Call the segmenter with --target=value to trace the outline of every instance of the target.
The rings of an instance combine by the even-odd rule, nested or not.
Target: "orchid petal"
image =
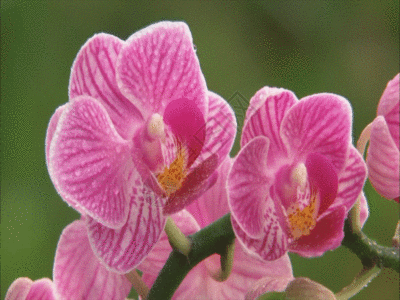
[[[161,114],[170,101],[180,99],[193,100],[205,118],[207,109],[206,87],[205,80],[200,69],[199,62],[195,53],[191,34],[187,25],[182,22],[159,22],[134,33],[126,42],[118,58],[116,70],[117,81],[122,93],[138,107],[146,119],[152,113],[157,112]]]
[[[294,278],[284,277],[273,277],[267,276],[257,281],[247,293],[245,297],[245,300],[254,300],[259,299],[258,297],[266,293],[271,292],[280,292],[285,290],[288,284]]]
[[[164,207],[163,213],[166,215],[169,215],[179,211],[188,205],[195,200],[203,193],[209,188],[210,184],[209,180],[211,175],[212,175],[217,167],[218,162],[218,158],[217,154],[214,154],[208,158],[204,161],[190,173],[187,176],[183,182],[181,188],[169,197]]]
[[[287,154],[286,146],[282,141],[280,134],[280,129],[281,123],[288,109],[298,102],[296,97],[293,92],[287,90],[274,88],[264,87],[254,95],[250,102],[242,132],[241,143],[242,147],[255,137],[260,135],[267,137],[270,141],[270,146],[268,156],[268,165],[271,166],[279,162],[279,158]]]
[[[127,204],[127,198],[131,192],[125,189],[127,178],[133,167],[127,164],[130,157],[130,148],[129,143],[120,137],[113,126],[104,108],[93,99],[87,96],[80,96],[69,103],[64,109],[50,147],[49,172],[56,188],[65,201],[73,199],[72,205],[76,203],[88,214],[97,220],[112,228],[119,228],[126,222],[129,208]]]
[[[7,291],[5,298],[5,300],[25,300],[28,294],[33,283],[33,281],[29,278],[25,277],[21,277],[14,280],[14,281],[10,286]]]
[[[335,200],[337,195],[338,185],[338,177],[333,167],[328,159],[318,153],[310,153],[307,157],[306,163],[307,171],[310,180],[312,184],[317,186],[318,192],[320,197],[318,215],[321,215]]]
[[[186,207],[187,211],[191,213],[197,221],[202,228],[215,221],[223,216],[229,212],[229,208],[227,200],[227,196],[226,183],[227,175],[232,165],[232,159],[228,156],[218,169],[218,177],[216,183],[208,190],[195,201]]]
[[[363,227],[369,215],[369,209],[368,205],[364,192],[362,192],[359,199],[360,199],[360,221],[361,227]]]
[[[241,149],[233,163],[231,170],[228,176],[228,181],[227,185],[229,206],[233,217],[238,223],[244,232],[251,238],[258,238],[262,235],[264,224],[263,215],[265,211],[264,201],[268,197],[269,179],[266,170],[268,169],[267,162],[268,149],[270,144],[268,139],[260,136],[255,138]]]
[[[305,257],[311,257],[320,256],[326,251],[335,249],[340,246],[344,236],[343,227],[347,212],[345,206],[341,206],[317,220],[315,228],[311,231],[309,235],[304,235],[290,245],[290,251]]]
[[[231,221],[233,229],[237,238],[248,254],[253,255],[253,256],[266,261],[270,261],[275,260],[283,256],[287,251],[290,240],[288,236],[284,221],[280,216],[282,214],[277,211],[281,208],[280,207],[276,207],[272,199],[267,199],[266,203],[267,207],[266,212],[264,216],[265,222],[264,234],[258,239],[253,239],[245,232],[241,228],[236,220],[232,216]]]
[[[192,100],[191,101],[184,99],[179,99],[170,102],[165,109],[164,115],[163,115],[165,124],[168,125],[179,142],[185,146],[188,152],[188,158],[187,167],[191,166],[200,153],[203,147],[206,133],[206,126],[204,118],[201,112]]]
[[[367,170],[366,165],[362,157],[355,147],[351,145],[349,153],[349,156],[343,169],[338,175],[339,179],[338,184],[338,193],[336,198],[329,210],[331,210],[339,206],[345,205],[346,211],[350,210],[354,204],[362,189],[366,179],[367,174]]]
[[[119,135],[126,139],[131,136],[136,128],[135,120],[141,120],[142,116],[136,107],[127,99],[121,93],[117,85],[115,72],[117,58],[120,52],[124,42],[116,37],[105,33],[101,33],[95,35],[86,42],[79,52],[73,64],[71,74],[69,86],[69,98],[72,99],[78,96],[86,95],[94,98],[101,103],[106,110]]]
[[[160,237],[165,224],[165,218],[162,214],[163,199],[146,186],[135,185],[134,192],[135,200],[131,199],[130,215],[125,225],[119,229],[113,229],[106,227],[89,217],[87,219],[88,235],[94,252],[103,263],[111,270],[118,273],[127,273],[136,268],[152,249]]]
[[[126,276],[111,272],[102,264],[94,254],[89,243],[88,236],[84,220],[76,220],[65,228],[62,233],[57,247],[54,265],[53,275],[55,284],[58,292],[62,299],[96,299],[100,300],[117,299],[123,299],[129,295],[131,285]]]
[[[399,150],[390,134],[388,126],[385,120],[382,116],[378,116],[373,122],[371,132],[370,143],[367,154],[367,163],[370,181],[379,194],[389,199],[395,198],[399,196]]]
[[[26,295],[26,300],[56,300],[57,298],[54,285],[52,281],[48,278],[42,278],[42,279],[34,281],[31,287],[27,296]]]
[[[199,156],[194,163],[192,167],[196,167],[214,153],[218,153],[219,160],[218,165],[220,165],[228,155],[231,150],[236,134],[237,128],[237,124],[234,112],[228,103],[223,98],[216,94],[211,92],[208,92],[209,105],[208,116],[206,123],[206,129],[205,142]]]
[[[170,254],[172,249],[168,240],[168,236],[163,232],[159,240],[156,245],[147,256],[145,259],[137,268],[146,274],[154,275],[156,277],[161,269],[162,269]],[[185,210],[183,210],[171,216],[174,222],[186,236],[194,233],[201,229],[196,221],[190,213]],[[153,282],[149,282],[145,282],[151,286]]]
[[[388,124],[389,130],[392,136],[395,141],[398,148],[399,148],[399,108],[400,110],[399,103],[400,94],[399,89],[399,74],[397,74],[392,80],[388,82],[387,86],[383,93],[378,105],[378,115],[384,115],[385,119]]]
[[[352,110],[348,101],[341,96],[325,93],[308,96],[302,99],[295,105],[290,108],[282,121],[281,132],[282,137],[293,153],[300,160],[304,159],[310,152],[317,152],[323,155],[332,162],[337,172],[341,170],[345,163],[347,158],[347,152],[351,139]]]

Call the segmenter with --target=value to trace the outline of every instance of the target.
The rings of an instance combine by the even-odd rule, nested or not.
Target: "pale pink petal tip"
[[[44,278],[34,281],[34,282],[30,279],[25,277],[16,279],[9,288],[5,297],[5,300],[55,300],[59,298],[56,295],[55,288],[53,282],[48,278]]]
[[[94,299],[98,300],[119,299],[125,299],[128,295],[131,288],[131,284],[124,275],[117,274],[110,271],[106,268],[94,254],[89,243],[87,231],[83,220],[76,220],[65,228],[62,233],[57,248],[55,258],[53,274],[55,284],[58,292],[62,299]]]
[[[387,124],[385,120],[382,116],[378,116],[373,122],[371,131],[370,142],[367,154],[367,162],[369,179],[378,193],[388,199],[393,199],[399,196],[399,149],[392,138]]]

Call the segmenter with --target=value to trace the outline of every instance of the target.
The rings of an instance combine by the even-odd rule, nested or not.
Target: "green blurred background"
[[[189,25],[209,89],[233,101],[240,124],[247,104],[242,109],[239,102],[248,101],[257,90],[266,85],[286,88],[294,91],[299,98],[313,93],[324,92],[338,93],[349,99],[354,109],[354,135],[356,140],[364,127],[375,118],[377,104],[387,82],[399,72],[399,1],[244,1],[240,2],[184,1],[148,1],[1,1],[1,299],[14,279],[24,276],[36,279],[52,276],[53,259],[59,236],[64,227],[80,216],[57,195],[48,175],[45,162],[44,147],[45,133],[49,119],[56,108],[69,100],[67,92],[71,65],[80,47],[95,33],[106,32],[125,39],[138,30],[160,20],[183,20]],[[356,256],[342,247],[319,258],[305,259],[291,254],[295,276],[306,276],[325,285],[336,292],[350,283],[362,266]],[[367,183],[366,190],[371,215],[365,226],[365,232],[380,243],[389,247],[399,215],[399,206],[382,198]],[[399,274],[385,269],[379,277],[353,299],[399,299]],[[238,139],[231,155],[238,152]]]

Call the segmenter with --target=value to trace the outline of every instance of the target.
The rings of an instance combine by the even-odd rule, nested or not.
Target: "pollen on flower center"
[[[175,160],[171,163],[169,167],[165,167],[163,172],[157,175],[158,181],[168,196],[177,191],[182,185],[182,183],[187,174],[187,168],[186,170],[187,160],[187,154],[185,150],[181,147],[178,151]]]
[[[315,188],[311,190],[311,194],[310,201],[308,205],[302,209],[299,208],[298,205],[292,207],[287,210],[289,223],[292,237],[295,239],[297,239],[304,235],[309,235],[311,231],[316,225],[316,217],[318,210],[318,193]]]

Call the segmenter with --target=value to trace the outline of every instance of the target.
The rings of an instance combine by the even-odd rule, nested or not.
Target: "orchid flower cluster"
[[[80,213],[81,217],[70,224],[63,230],[56,250],[52,280],[45,278],[34,281],[28,278],[18,278],[9,288],[6,299],[75,299],[126,299],[133,286],[142,299],[254,299],[267,293],[279,299],[345,299],[346,289],[336,294],[320,284],[306,278],[294,278],[288,252],[293,252],[305,257],[317,257],[344,244],[349,231],[353,238],[363,238],[362,227],[368,216],[368,205],[363,189],[367,176],[379,194],[399,202],[399,75],[390,81],[379,102],[378,115],[364,131],[356,149],[352,136],[352,109],[348,100],[335,94],[321,93],[298,99],[293,92],[281,88],[263,87],[251,98],[241,132],[239,153],[233,159],[229,156],[237,131],[235,114],[228,102],[207,88],[188,26],[181,22],[160,22],[138,31],[125,41],[108,34],[97,34],[88,40],[80,50],[72,66],[69,87],[69,102],[58,108],[49,122],[45,146],[48,171],[55,188],[65,202]],[[383,257],[380,264],[370,265],[369,269],[390,267]],[[369,144],[365,163],[363,155],[368,139]],[[398,248],[388,248],[398,257]]]

